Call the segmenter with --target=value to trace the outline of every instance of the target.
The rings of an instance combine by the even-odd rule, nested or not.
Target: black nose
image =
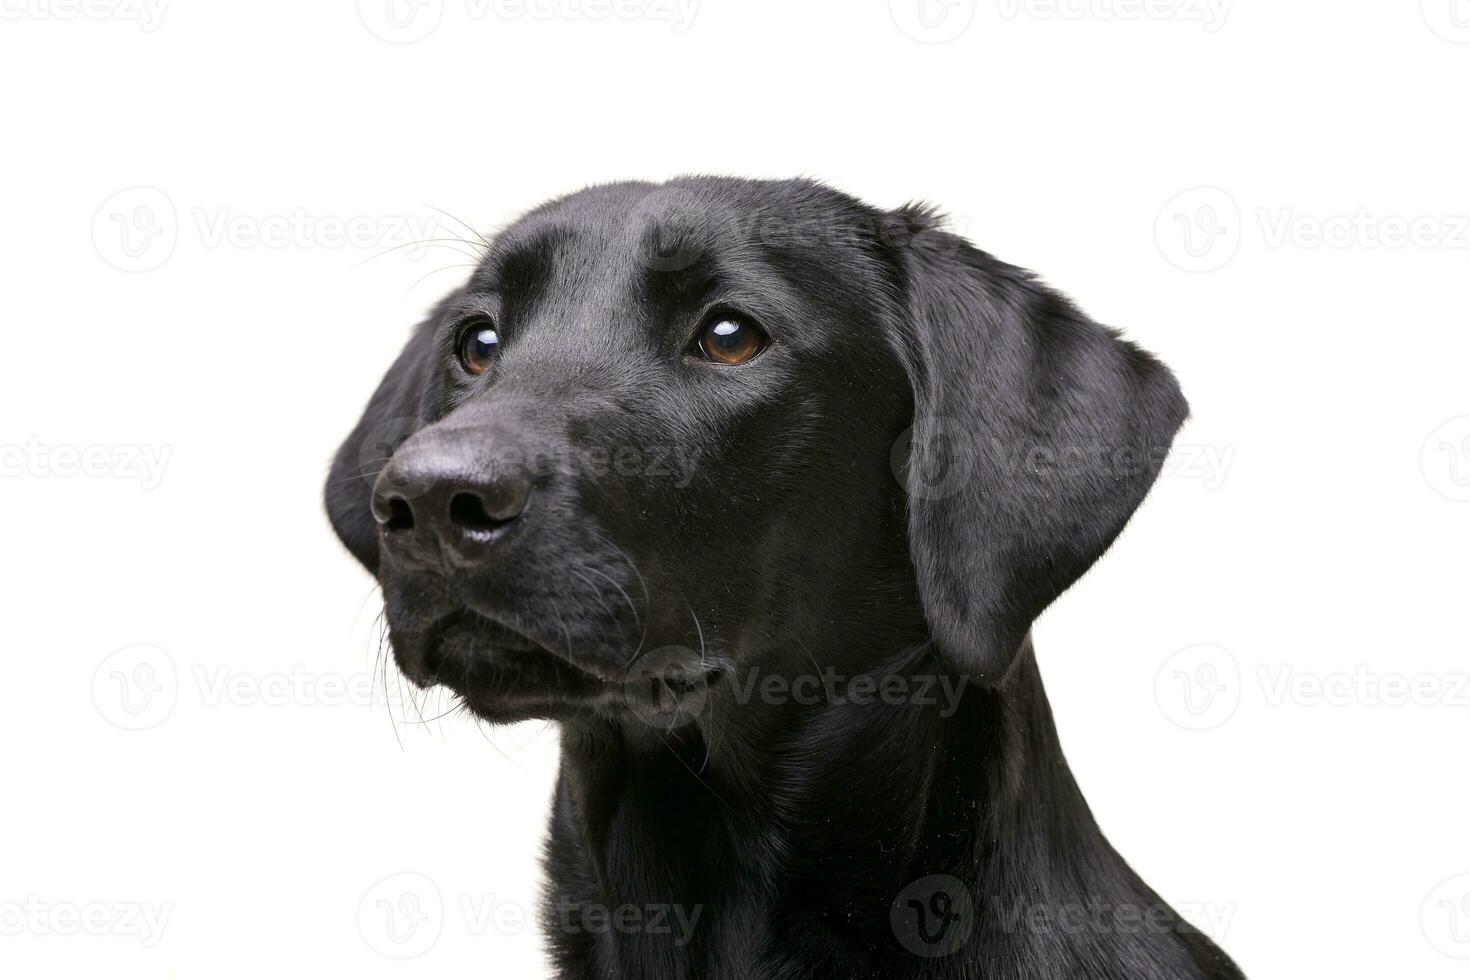
[[[423,556],[443,555],[447,549],[455,555],[492,540],[498,532],[517,521],[527,511],[533,484],[524,466],[512,459],[488,459],[430,443],[416,446],[411,442],[400,449],[375,481],[371,508],[391,547],[417,551]]]

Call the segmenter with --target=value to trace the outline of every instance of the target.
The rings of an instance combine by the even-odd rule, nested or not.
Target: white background
[[[545,197],[605,179],[699,173],[819,177],[885,207],[924,197],[985,249],[1039,272],[1172,365],[1194,407],[1168,472],[1114,551],[1037,626],[1039,654],[1071,764],[1105,831],[1148,882],[1220,940],[1252,977],[1462,977],[1470,966],[1470,701],[1465,558],[1470,551],[1470,333],[1467,328],[1470,5],[1464,1],[980,0],[787,3],[776,0],[621,0],[616,12],[534,0],[530,9],[464,0],[350,4],[0,0],[4,157],[0,215],[4,662],[0,699],[5,791],[0,812],[0,974],[21,978],[538,977],[545,968],[529,912],[557,746],[542,724],[483,733],[459,718],[421,724],[391,673],[370,690],[378,647],[374,585],[333,539],[318,502],[327,461],[415,320],[465,272],[454,249],[394,247],[463,233],[437,207],[487,232]]]

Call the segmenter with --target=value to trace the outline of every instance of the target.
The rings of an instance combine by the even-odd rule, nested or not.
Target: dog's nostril
[[[383,526],[389,531],[404,531],[414,529],[414,518],[412,508],[406,499],[394,496],[387,499],[388,516]]]
[[[453,495],[450,501],[450,516],[453,522],[463,528],[471,530],[491,530],[505,523],[505,519],[499,519],[487,512],[484,501],[477,493],[461,492]]]
[[[522,473],[511,473],[461,489],[451,495],[448,505],[449,522],[463,532],[490,531],[506,525],[520,517],[526,508],[531,490],[530,478]]]

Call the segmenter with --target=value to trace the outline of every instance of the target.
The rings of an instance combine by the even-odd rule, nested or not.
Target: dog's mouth
[[[446,640],[461,632],[473,634],[477,647],[490,654],[517,655],[545,649],[542,645],[527,635],[502,622],[482,616],[472,611],[466,610],[451,614],[439,623],[433,637],[434,641],[427,653],[425,665],[431,677],[437,677],[443,665]]]
[[[507,624],[464,608],[441,618],[420,632],[393,635],[394,654],[405,675],[420,688],[442,685],[457,694],[474,713],[491,721],[508,722],[537,717],[557,718],[570,709],[597,701],[606,682],[589,670],[555,653],[535,638]]]
[[[404,673],[421,688],[442,685],[457,694],[476,715],[493,722],[513,722],[537,717],[557,720],[592,709],[602,714],[637,718],[657,728],[672,729],[697,720],[707,707],[711,692],[727,672],[723,663],[694,660],[681,647],[641,651],[624,666],[588,662],[503,622],[466,609],[447,615],[419,634],[395,638],[395,654]]]

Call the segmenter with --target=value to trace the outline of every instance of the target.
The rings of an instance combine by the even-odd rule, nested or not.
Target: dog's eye
[[[705,358],[719,363],[732,365],[745,363],[761,352],[768,342],[768,338],[759,328],[744,320],[727,315],[713,318],[700,332],[697,338],[699,349]]]
[[[481,375],[489,368],[498,349],[500,341],[493,324],[487,320],[478,320],[466,327],[461,334],[458,349],[459,360],[464,369],[472,375]]]

